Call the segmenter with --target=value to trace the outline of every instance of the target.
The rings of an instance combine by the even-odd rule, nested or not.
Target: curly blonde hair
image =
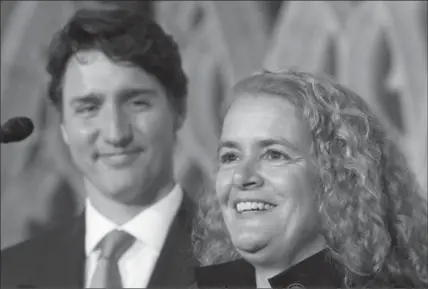
[[[322,186],[318,194],[319,215],[322,225],[322,233],[326,241],[329,255],[344,268],[343,281],[345,286],[349,287],[360,279],[366,284],[414,284],[411,286],[423,286],[428,284],[427,269],[427,208],[422,189],[417,183],[396,143],[389,137],[380,122],[370,110],[367,104],[357,95],[326,76],[293,71],[273,72],[265,71],[243,79],[235,87],[235,93],[263,94],[281,96],[302,110],[303,119],[307,120],[313,137],[312,156],[318,167]],[[201,263],[207,265],[233,260],[239,257],[232,243],[224,222],[215,194],[211,191],[206,191],[201,197],[196,222],[193,233],[194,249]]]

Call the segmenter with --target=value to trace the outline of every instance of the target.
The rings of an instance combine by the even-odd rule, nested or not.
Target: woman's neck
[[[255,266],[256,282],[258,288],[272,288],[268,280],[273,277],[287,270],[291,267],[318,253],[326,248],[325,241],[323,237],[319,236],[312,242],[303,248],[289,260],[282,260],[286,261],[277,266],[263,267],[259,266]]]
[[[268,280],[272,277],[269,272],[264,272],[266,271],[261,272],[257,270],[256,271],[256,288],[272,288]]]

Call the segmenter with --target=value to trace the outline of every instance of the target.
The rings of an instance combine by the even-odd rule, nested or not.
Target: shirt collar
[[[162,248],[171,224],[179,208],[183,198],[183,193],[178,183],[169,194],[148,208],[144,210],[126,223],[120,226],[118,226],[99,213],[93,206],[88,198],[86,201],[86,207],[85,218],[86,226],[85,249],[87,255],[91,253],[102,239],[106,235],[114,229],[120,229],[125,231],[134,236],[137,240],[150,247],[158,251]]]

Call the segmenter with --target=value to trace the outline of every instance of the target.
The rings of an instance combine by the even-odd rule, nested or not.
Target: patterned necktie
[[[134,243],[135,239],[133,236],[123,231],[115,230],[104,237],[100,244],[101,255],[98,261],[97,266],[92,278],[89,288],[123,288],[123,286],[118,265],[118,261],[127,249]]]

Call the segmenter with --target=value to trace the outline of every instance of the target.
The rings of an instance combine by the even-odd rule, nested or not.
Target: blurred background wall
[[[1,248],[31,237],[51,226],[70,218],[80,210],[82,205],[82,188],[59,135],[59,121],[57,113],[46,100],[45,51],[53,33],[61,27],[77,8],[85,6],[110,7],[119,5],[138,10],[156,19],[179,43],[190,82],[187,120],[179,136],[179,145],[177,149],[176,175],[193,198],[203,189],[211,187],[219,128],[218,116],[223,104],[230,96],[230,88],[235,81],[262,68],[276,69],[288,67],[298,67],[312,71],[322,71],[331,75],[363,96],[381,118],[391,134],[400,144],[426,195],[427,181],[427,3],[423,1],[334,1],[295,2],[291,1],[120,1],[1,1],[1,123],[14,116],[27,116],[33,119],[36,129],[32,136],[23,142],[1,146]]]

